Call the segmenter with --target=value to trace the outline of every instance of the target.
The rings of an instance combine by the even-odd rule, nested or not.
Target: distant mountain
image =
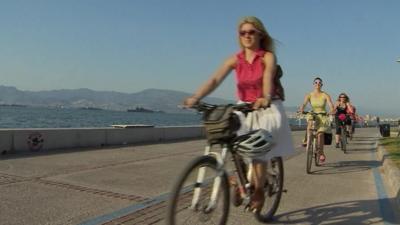
[[[148,89],[135,93],[124,93],[112,91],[96,91],[85,88],[79,89],[66,89],[46,91],[23,91],[19,90],[15,87],[3,86],[0,85],[0,105],[20,105],[46,107],[61,108],[75,108],[98,109],[125,111],[129,109],[134,109],[138,107],[156,111],[161,111],[169,113],[187,113],[191,111],[178,108],[183,99],[191,95],[191,93],[171,90],[153,89]],[[209,103],[221,104],[234,103],[236,100],[229,100],[218,98],[208,97],[203,100]],[[288,115],[294,115],[299,106],[286,106],[285,108]],[[359,112],[365,112],[361,107]]]
[[[9,105],[14,104],[32,106],[67,108],[96,108],[110,110],[119,110],[123,111],[138,107],[142,107],[148,109],[173,113],[184,112],[188,111],[180,109],[177,106],[181,104],[183,99],[191,95],[190,93],[181,92],[179,91],[155,89],[148,89],[135,93],[125,93],[110,91],[96,91],[84,88],[85,89],[67,89],[47,91],[21,91],[14,87],[2,86],[0,84],[0,104]],[[231,103],[235,101],[218,98],[206,97],[204,101],[217,104]]]

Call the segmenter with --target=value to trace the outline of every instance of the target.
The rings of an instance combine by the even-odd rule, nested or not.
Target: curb
[[[383,171],[381,171],[385,174],[384,178],[385,182],[389,187],[393,193],[396,193],[395,201],[398,208],[400,209],[400,169],[394,164],[392,160],[390,160],[389,155],[383,146],[379,145],[378,146],[377,151],[377,155],[378,159],[382,164]]]

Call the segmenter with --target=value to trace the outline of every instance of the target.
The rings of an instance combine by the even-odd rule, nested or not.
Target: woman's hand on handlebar
[[[266,98],[259,98],[254,102],[253,107],[253,109],[256,110],[260,108],[266,108],[270,107],[271,100]]]
[[[304,105],[303,105],[299,107],[297,113],[302,114],[304,114],[305,110],[304,112]]]
[[[196,105],[199,101],[200,100],[196,97],[193,96],[186,98],[183,103],[183,107],[186,108],[191,108]]]

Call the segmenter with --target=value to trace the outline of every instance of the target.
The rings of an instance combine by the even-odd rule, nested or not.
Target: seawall
[[[197,126],[182,126],[160,127],[143,127],[119,128],[71,128],[15,129],[0,129],[0,153],[13,153],[34,151],[49,150],[76,148],[99,147],[143,143],[155,143],[165,141],[189,139],[190,138],[201,138],[206,136],[202,125]],[[302,130],[304,127],[293,126],[291,130]]]

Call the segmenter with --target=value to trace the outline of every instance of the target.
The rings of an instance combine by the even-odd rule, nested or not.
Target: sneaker
[[[241,197],[241,193],[239,187],[237,186],[233,186],[232,191],[233,191],[231,199],[232,200],[232,204],[236,207],[240,206],[243,202],[243,198]]]
[[[336,143],[336,148],[340,148],[339,143]]]
[[[319,161],[320,163],[324,163],[326,159],[325,155],[321,154],[319,157]]]

